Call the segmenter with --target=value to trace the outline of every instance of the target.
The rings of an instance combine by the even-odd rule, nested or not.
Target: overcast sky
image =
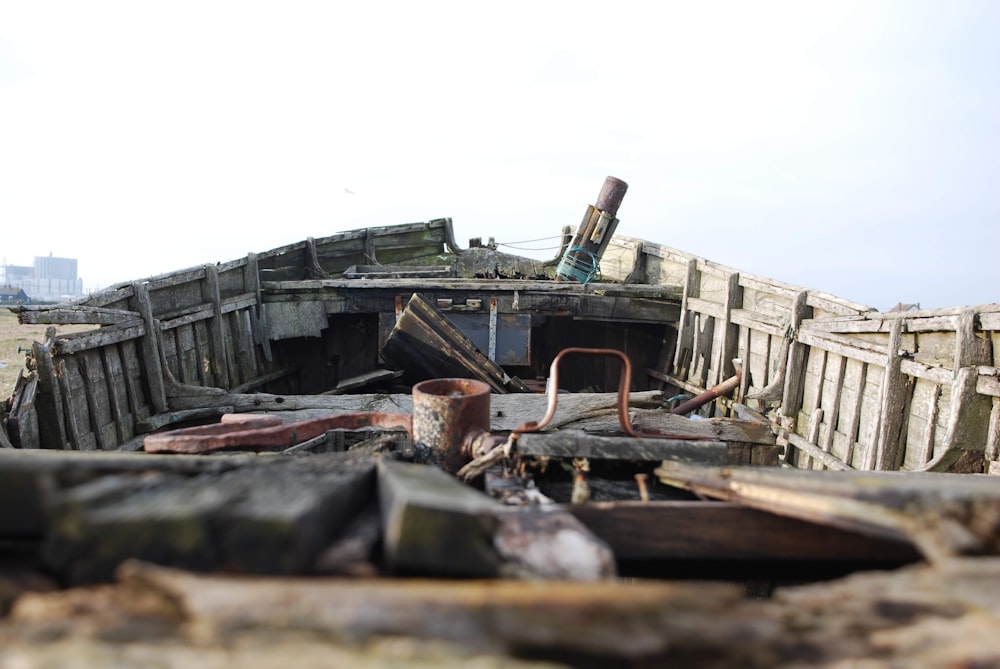
[[[578,222],[609,174],[628,182],[618,234],[650,239],[744,271],[823,291],[884,310],[903,300],[929,308],[1000,302],[1000,3],[993,0],[777,2],[492,2],[33,2],[0,0],[0,261],[29,266],[37,254],[77,258],[86,289],[206,263],[349,229],[453,217],[460,246],[475,236],[509,242],[553,237]]]

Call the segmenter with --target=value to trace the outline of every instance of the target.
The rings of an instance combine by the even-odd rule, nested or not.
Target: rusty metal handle
[[[622,370],[619,381],[617,411],[620,425],[625,432],[631,436],[638,437],[643,436],[632,428],[628,418],[628,396],[631,383],[631,365],[627,356],[620,351],[613,349],[572,347],[561,350],[555,357],[550,365],[549,384],[547,391],[547,412],[541,421],[530,421],[523,423],[517,428],[516,432],[538,432],[550,423],[556,413],[558,400],[558,371],[559,365],[563,358],[569,355],[595,355],[617,357],[622,361]]]
[[[571,347],[564,349],[557,354],[550,366],[550,377],[547,392],[547,412],[541,421],[529,421],[521,424],[514,432],[519,433],[539,432],[550,423],[556,413],[558,400],[558,366],[563,358],[573,354],[610,356],[619,358],[622,362],[622,371],[620,375],[617,402],[617,414],[621,428],[627,435],[638,438],[654,438],[699,441],[708,437],[691,435],[676,435],[654,432],[638,432],[632,426],[628,417],[628,405],[631,382],[631,365],[629,359],[623,352],[613,349]]]

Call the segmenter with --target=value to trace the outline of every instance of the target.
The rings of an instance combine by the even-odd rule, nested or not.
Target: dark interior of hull
[[[552,362],[558,352],[570,347],[611,349],[621,351],[628,357],[632,371],[630,391],[653,390],[659,382],[645,375],[645,369],[664,369],[670,363],[677,330],[670,324],[588,320],[567,316],[531,315],[519,321],[511,319],[500,327],[500,343],[510,343],[497,358],[506,374],[518,377],[535,389],[542,390]],[[394,370],[381,359],[380,353],[393,323],[392,314],[367,313],[351,314],[340,313],[327,315],[327,326],[318,337],[298,337],[272,342],[272,351],[278,366],[298,371],[269,383],[262,391],[278,394],[320,394],[333,392],[343,382],[383,369],[402,372],[399,376],[376,377],[370,384],[357,386],[357,392],[408,392],[412,385],[430,377],[414,367]],[[622,371],[622,361],[611,357],[583,357],[568,360],[559,370],[560,389],[571,392],[617,392]],[[482,339],[488,336],[484,313],[477,320],[448,317],[474,343],[485,349]]]

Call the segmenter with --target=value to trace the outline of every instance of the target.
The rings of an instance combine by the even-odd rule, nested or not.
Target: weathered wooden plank
[[[525,433],[518,436],[516,443],[517,454],[524,455],[561,458],[567,459],[582,458],[598,460],[627,460],[656,462],[664,460],[674,460],[693,464],[722,465],[730,462],[730,447],[722,441],[620,437],[608,437],[589,435],[577,430],[561,430],[553,433]]]
[[[93,450],[87,446],[85,435],[82,430],[77,417],[76,405],[79,400],[75,395],[69,376],[66,358],[61,358],[55,362],[56,375],[63,403],[62,408],[65,420],[67,443],[70,448],[76,450]]]
[[[885,346],[859,340],[855,340],[826,333],[820,333],[803,329],[799,331],[797,338],[799,342],[806,345],[819,348],[833,353],[883,367],[886,363],[886,352]]]
[[[95,360],[91,355],[99,356],[99,351],[81,354],[76,357],[86,401],[87,415],[89,419],[89,429],[95,437],[96,449],[101,450],[112,450],[116,444],[114,432],[115,428],[112,419],[108,400],[107,383],[103,376],[103,367],[98,356]],[[105,425],[110,429],[105,432]]]
[[[807,348],[805,344],[794,336],[789,345],[788,361],[786,367],[780,412],[782,416],[794,419],[801,406],[804,378],[804,367]],[[790,325],[792,333],[798,333],[802,321],[808,314],[808,308],[806,302],[808,292],[801,292],[795,298],[792,308]]]
[[[271,458],[213,476],[191,477],[164,475],[151,482],[141,475],[103,478],[53,491],[45,553],[46,565],[71,583],[107,580],[120,563],[129,559],[142,559],[195,570],[225,569],[240,573],[303,574],[339,530],[374,497],[374,459],[365,454],[331,453],[303,458]]]
[[[464,377],[480,379],[498,393],[517,392],[527,392],[527,387],[518,378],[509,376],[501,367],[481,353],[468,338],[420,294],[414,293],[381,350],[381,355],[388,363],[413,375],[423,375],[428,378]]]
[[[67,447],[66,421],[61,387],[57,378],[53,359],[47,345],[35,342],[32,346],[39,386],[34,402],[38,417],[39,429],[39,444],[22,444],[22,447],[29,447],[63,449]],[[51,341],[51,337],[47,335],[47,341]]]
[[[689,311],[720,319],[724,317],[725,313],[725,305],[721,304],[697,297],[690,297],[687,302],[687,308]]]
[[[680,287],[664,285],[622,284],[594,282],[585,285],[566,282],[509,279],[499,280],[463,278],[447,279],[414,279],[405,280],[372,279],[363,281],[340,279],[289,281],[261,281],[261,288],[264,293],[280,294],[288,296],[315,293],[319,294],[339,290],[356,291],[425,292],[430,293],[436,290],[507,293],[516,291],[522,294],[563,294],[581,296],[598,296],[674,300],[680,297]]]
[[[12,447],[19,448],[35,448],[40,441],[39,430],[39,421],[34,401],[38,388],[38,380],[37,375],[31,374],[25,376],[22,370],[15,385],[14,401],[8,412],[5,412],[5,427],[10,430],[10,434],[13,440]]]
[[[140,321],[132,321],[126,323],[107,326],[93,331],[60,335],[54,341],[52,345],[53,354],[60,355],[72,354],[81,351],[90,350],[113,345],[132,340],[142,338],[147,332],[145,325]]]
[[[137,310],[142,316],[145,326],[146,335],[140,339],[140,347],[143,365],[143,376],[148,388],[150,401],[156,413],[165,412],[168,408],[165,388],[164,375],[161,365],[160,356],[159,328],[154,318],[147,285],[141,282],[133,282],[133,289],[137,305]]]
[[[214,266],[206,266],[206,292],[211,305],[211,318],[209,322],[210,341],[209,356],[209,376],[214,380],[212,384],[224,388],[230,388],[229,368],[226,364],[226,345],[222,323],[221,298],[219,276],[218,269]]]
[[[919,561],[921,556],[910,543],[883,539],[767,512],[733,503],[694,501],[656,501],[652,502],[598,502],[568,507],[570,511],[611,547],[618,560],[770,560],[782,562],[801,560],[882,562],[896,564]]]
[[[494,577],[499,575],[502,561],[493,543],[493,537],[499,526],[499,503],[434,467],[400,462],[380,462],[378,468],[378,491],[382,520],[383,551],[386,567],[395,574],[447,574],[460,577]]]
[[[901,358],[899,354],[902,335],[902,320],[896,320],[894,324],[887,343],[888,360],[883,377],[879,416],[881,417],[876,446],[876,454],[873,469],[896,471],[903,460],[903,452],[900,446],[900,439],[904,418],[904,406],[907,400],[907,391],[912,389],[908,382],[908,378],[901,373]]]
[[[721,441],[767,444],[775,444],[775,436],[770,424],[765,420],[748,420],[717,418],[702,420],[694,420],[664,411],[640,410],[630,412],[632,426],[639,432],[653,432],[685,439],[698,438]]]
[[[146,434],[158,431],[172,425],[181,425],[194,421],[208,421],[219,418],[224,415],[232,412],[232,407],[221,406],[176,410],[151,416],[137,422],[135,426],[136,434]]]
[[[277,340],[299,337],[322,337],[322,331],[330,327],[327,315],[327,303],[320,300],[308,300],[292,302],[269,302],[264,305],[266,317],[270,324],[270,331],[273,338]]]
[[[837,356],[837,362],[833,376],[830,380],[830,386],[832,390],[832,396],[826,393],[821,404],[827,417],[826,419],[827,429],[820,445],[825,452],[830,452],[832,448],[833,436],[839,419],[841,408],[841,399],[843,394],[845,373],[847,365],[847,359],[841,356]]]
[[[250,253],[247,257],[247,263],[245,269],[245,284],[247,289],[254,297],[254,304],[248,311],[254,344],[260,347],[265,361],[270,362],[272,358],[272,352],[270,346],[270,339],[269,324],[264,311],[259,268],[256,253]]]
[[[134,422],[133,417],[128,408],[126,400],[123,396],[124,386],[121,361],[117,347],[105,347],[100,350],[100,356],[109,404],[111,419],[115,429],[115,446],[119,446],[127,441],[134,435]]]
[[[81,324],[109,325],[130,323],[139,319],[139,314],[132,311],[84,305],[75,305],[70,307],[62,305],[20,305],[10,310],[17,314],[19,323],[24,324],[56,324],[60,325]]]
[[[152,413],[143,382],[141,362],[138,350],[139,346],[135,341],[128,341],[118,346],[122,356],[125,390],[129,405],[135,418],[139,419],[147,416]]]
[[[192,325],[185,325],[175,330],[178,359],[178,369],[180,373],[178,380],[182,383],[196,385],[200,385],[200,361],[198,356],[196,338]]]
[[[957,371],[955,380],[951,389],[950,408],[945,435],[940,452],[927,465],[928,471],[951,471],[964,456],[967,460],[962,466],[962,471],[981,472],[988,438],[989,423],[992,403],[991,398],[976,393],[977,371],[975,367],[963,367]]]
[[[1000,515],[1000,478],[974,475],[884,472],[815,472],[804,470],[764,468],[735,468],[715,469],[665,462],[655,471],[662,482],[715,498],[735,502],[779,514],[890,539],[912,542],[930,561],[941,561],[960,554],[997,554],[1000,550],[994,527]]]
[[[790,431],[783,431],[778,436],[777,443],[786,446],[785,461],[787,463],[789,459],[789,445],[820,462],[829,469],[841,471],[852,469],[850,464],[824,451],[810,440]]]

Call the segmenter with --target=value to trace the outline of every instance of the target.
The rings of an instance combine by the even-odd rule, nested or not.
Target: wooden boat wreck
[[[352,231],[110,287],[73,303],[13,307],[22,323],[50,324],[44,341],[35,342],[5,413],[0,439],[0,504],[23,511],[0,520],[0,555],[23,557],[66,587],[114,581],[129,593],[144,589],[176,615],[176,605],[216,643],[231,648],[236,629],[263,634],[369,639],[385,634],[429,637],[513,657],[633,667],[694,658],[703,666],[801,666],[804,644],[825,661],[845,661],[878,652],[878,643],[838,645],[848,633],[821,640],[826,593],[775,595],[765,604],[735,604],[732,589],[647,589],[601,590],[589,581],[639,575],[777,584],[824,580],[862,569],[914,565],[891,595],[859,577],[857,609],[871,632],[982,613],[982,601],[930,592],[921,608],[900,592],[934,591],[920,569],[933,567],[972,581],[995,572],[1000,540],[1000,416],[1000,305],[891,313],[728,268],[662,245],[615,234],[624,183],[610,178],[576,230],[563,229],[563,250],[550,262],[510,255],[479,239],[460,249],[449,219]],[[230,575],[544,579],[574,582],[545,590],[474,590],[481,585],[418,585],[362,580],[355,594],[348,585],[256,582],[246,594]],[[229,598],[286,606],[283,620],[319,616],[306,627],[282,627],[198,597],[221,587]],[[17,587],[12,619],[30,627],[33,605],[58,619],[58,595],[32,595]],[[316,589],[377,611],[361,625],[310,600]],[[788,620],[789,607],[812,609],[817,628],[779,624],[747,634],[755,619]],[[161,639],[130,628],[134,607],[113,593],[107,607],[121,617],[119,634]],[[485,597],[495,597],[487,620],[445,629]],[[439,621],[418,626],[411,607],[431,607]],[[525,612],[543,601],[555,615],[544,621]],[[677,607],[689,607],[691,619],[674,620]]]

